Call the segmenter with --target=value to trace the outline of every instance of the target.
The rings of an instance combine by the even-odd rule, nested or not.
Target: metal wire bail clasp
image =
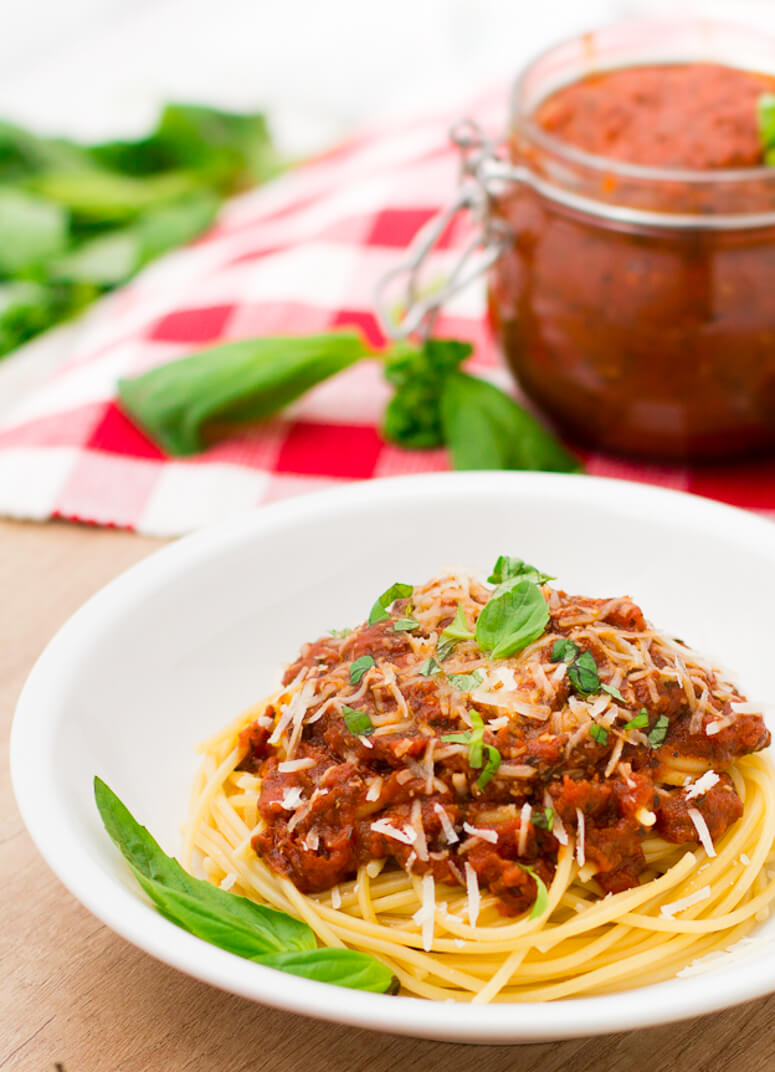
[[[453,202],[425,224],[411,242],[406,260],[381,278],[377,285],[375,303],[382,329],[389,338],[398,341],[417,334],[423,341],[429,337],[442,306],[453,295],[465,288],[494,264],[509,243],[512,233],[505,220],[492,216],[492,199],[505,180],[513,179],[512,169],[496,157],[496,143],[486,137],[477,123],[465,118],[451,127],[450,138],[461,152],[461,172],[459,189]],[[423,294],[421,276],[425,263],[451,222],[460,211],[470,212],[477,226],[472,238],[461,250],[452,272],[432,292]],[[399,315],[388,304],[388,292],[392,283],[406,275],[406,285]]]

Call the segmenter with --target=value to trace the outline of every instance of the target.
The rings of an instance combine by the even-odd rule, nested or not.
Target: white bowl
[[[613,995],[543,1004],[501,1004],[478,1007],[343,990],[260,967],[199,940],[162,918],[146,901],[103,829],[92,798],[92,778],[99,773],[172,854],[176,851],[196,760],[193,745],[270,691],[303,641],[364,619],[376,595],[395,580],[422,582],[444,566],[465,564],[485,571],[501,553],[521,556],[558,577],[558,584],[574,593],[634,596],[652,620],[733,669],[750,699],[771,701],[775,692],[769,653],[775,597],[775,530],[771,523],[697,497],[619,481],[542,474],[470,473],[434,475],[363,483],[274,505],[181,540],[138,564],[94,596],[59,632],[36,664],[19,701],[12,735],[12,774],[23,817],[44,858],[70,891],[108,926],[147,952],[201,980],[265,1004],[329,1020],[403,1034],[473,1042],[525,1042],[625,1030],[710,1012],[775,990],[775,919],[757,929],[757,941],[703,973]]]

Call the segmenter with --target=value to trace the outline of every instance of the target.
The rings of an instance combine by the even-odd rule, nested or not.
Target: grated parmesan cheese
[[[702,795],[719,782],[719,776],[714,770],[709,770],[685,789],[685,799],[690,800]]]
[[[518,856],[524,856],[527,849],[527,840],[532,811],[531,805],[527,802],[523,804],[520,813],[520,823],[517,852]]]
[[[576,849],[576,857],[579,868],[583,868],[586,862],[585,851],[585,822],[583,813],[580,808],[576,808],[577,826]]]
[[[710,833],[705,820],[700,811],[693,807],[687,809],[688,815],[698,835],[699,840],[709,857],[716,857],[716,853]]]
[[[287,760],[279,763],[277,768],[279,773],[293,773],[302,770],[309,769],[315,765],[315,760],[311,757],[307,757],[293,760]]]
[[[459,838],[450,819],[448,814],[445,809],[439,802],[434,803],[434,812],[438,815],[447,845],[451,845],[459,841]]]
[[[681,912],[701,902],[710,898],[711,890],[709,884],[692,893],[672,903],[662,905],[660,908],[660,914],[665,917],[673,918],[677,912]]]
[[[498,839],[498,835],[496,831],[491,829],[481,828],[476,827],[464,821],[463,829],[472,836],[496,845]]]
[[[334,909],[337,910],[341,908],[342,902],[341,893],[338,884],[331,887],[331,904]]]
[[[407,845],[413,845],[417,837],[417,833],[412,827],[407,825],[402,829],[395,827],[386,819],[381,819],[375,821],[370,824],[370,828],[373,832],[382,834],[387,837]]]
[[[476,925],[480,910],[481,899],[477,875],[473,867],[466,861],[465,866],[466,888],[467,892],[469,924],[473,927]]]
[[[290,811],[294,811],[298,808],[302,801],[302,792],[301,788],[296,786],[286,788],[282,798],[279,802],[281,807],[285,810]]]

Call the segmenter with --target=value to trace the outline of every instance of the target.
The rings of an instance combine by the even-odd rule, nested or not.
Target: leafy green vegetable
[[[625,702],[623,697],[618,688],[602,682],[600,686],[601,691],[605,692],[609,695],[623,703]]]
[[[112,225],[122,223],[135,218],[145,211],[158,208],[194,191],[199,185],[199,179],[182,172],[169,172],[140,179],[132,176],[91,168],[81,172],[73,171],[47,171],[30,178],[26,184],[28,189],[56,205],[63,206],[77,221]]]
[[[419,622],[412,618],[400,618],[395,621],[392,627],[395,632],[411,631],[415,629],[419,626]]]
[[[580,650],[574,642],[567,638],[559,638],[553,645],[550,658],[552,662],[563,662],[570,663],[576,658]]]
[[[529,580],[540,585],[556,578],[538,570],[521,559],[500,555],[497,560],[490,575],[487,579],[489,583],[499,585],[515,579]]]
[[[355,660],[350,666],[349,675],[350,683],[354,685],[359,683],[364,675],[368,670],[376,665],[375,659],[370,655],[364,655]]]
[[[228,951],[261,964],[304,977],[347,987],[382,992],[397,990],[396,981],[387,967],[367,954],[345,949],[319,949],[313,930],[306,924],[282,912],[256,904],[189,875],[173,858],[166,856],[146,828],[140,825],[103,781],[94,778],[95,799],[106,830],[129,864],[137,880],[159,910],[167,919],[193,934]]]
[[[430,657],[423,661],[417,668],[417,673],[424,677],[431,677],[443,672],[441,667],[434,657]]]
[[[536,884],[537,892],[536,898],[528,918],[531,920],[539,917],[544,914],[548,906],[548,891],[543,881],[534,869],[517,861],[518,865],[531,876]]]
[[[625,730],[648,728],[649,722],[649,718],[648,713],[644,707],[640,712],[636,715],[623,726]]]
[[[523,580],[493,595],[481,611],[477,620],[475,634],[478,645],[484,651],[490,652],[493,658],[505,658],[526,647],[543,634],[549,619],[548,607],[539,587],[531,581]]]
[[[68,215],[59,206],[20,190],[9,188],[0,188],[0,275],[13,276],[26,269],[62,252],[67,244]]]
[[[415,449],[438,447],[446,443],[440,408],[442,392],[446,376],[457,368],[473,352],[470,344],[452,340],[430,339],[420,350],[408,344],[399,344],[388,353],[384,368],[385,378],[396,390],[384,413],[382,430],[386,439],[404,448]]]
[[[602,746],[606,745],[608,741],[608,730],[604,727],[594,722],[590,727],[589,732],[590,736],[594,741]]]
[[[372,956],[354,950],[341,948],[319,948],[313,951],[301,953],[296,951],[281,952],[255,956],[251,959],[265,966],[270,967],[312,980],[350,988],[379,993],[396,993],[399,988],[398,981],[387,966]]]
[[[193,928],[176,917],[176,913],[199,918],[201,929],[234,926],[233,945],[249,944],[252,952],[244,955],[289,950],[312,950],[318,946],[313,931],[304,923],[286,914],[222,890],[187,873],[176,860],[165,855],[146,828],[140,825],[117,797],[101,779],[95,777],[94,786],[96,803],[106,830],[151,898],[160,907],[164,904],[164,914],[187,929]]]
[[[368,624],[371,625],[381,621],[390,619],[387,610],[396,599],[409,598],[412,594],[413,590],[413,586],[395,581],[387,590],[380,595],[374,604],[369,615]]]
[[[580,464],[540,423],[502,391],[485,381],[460,372],[452,372],[445,377],[441,399],[441,418],[445,441],[449,447],[455,468],[459,470],[529,469],[565,472],[579,471]]]
[[[448,674],[447,678],[450,684],[457,689],[464,692],[469,692],[482,683],[483,675],[479,670],[475,670],[471,673],[467,674]]]
[[[483,753],[486,747],[488,754],[488,763],[477,784],[488,774],[480,788],[484,787],[497,770],[501,760],[500,755],[494,747],[489,745],[485,746],[483,741],[484,727],[483,720],[477,711],[470,709],[469,714],[473,726],[472,730],[441,736],[441,742],[469,744],[469,754],[468,758],[469,766],[475,769],[481,768],[483,763]]]
[[[203,449],[206,427],[213,422],[235,424],[261,419],[276,413],[317,383],[350,366],[369,351],[359,335],[347,331],[317,336],[251,339],[225,343],[153,369],[137,378],[119,380],[119,398],[128,414],[171,454],[187,455]]]
[[[600,685],[598,669],[593,654],[588,651],[582,651],[568,667],[568,677],[576,692],[583,696],[589,695],[599,691]]]
[[[764,155],[764,162],[768,165],[775,165],[775,94],[766,93],[759,96],[757,103],[757,118],[758,132]]]
[[[552,830],[554,822],[554,811],[552,807],[546,807],[543,809],[533,809],[531,816],[531,820],[534,826],[541,829]]]
[[[664,742],[670,725],[667,715],[660,715],[655,724],[647,735],[650,747],[653,749],[659,748]]]
[[[487,756],[481,775],[477,780],[478,787],[483,790],[496,773],[501,763],[501,756],[498,750],[493,746],[488,744],[483,746]]]
[[[437,645],[437,654],[440,661],[446,660],[460,640],[473,639],[475,634],[468,627],[464,609],[459,602],[453,621],[442,630]]]
[[[369,736],[374,732],[375,728],[368,713],[357,710],[343,704],[342,709],[342,715],[348,730],[354,736]]]

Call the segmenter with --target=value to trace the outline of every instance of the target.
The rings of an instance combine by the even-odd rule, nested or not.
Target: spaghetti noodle
[[[775,773],[767,756],[754,754],[770,742],[761,716],[716,670],[682,643],[654,631],[630,599],[594,600],[569,597],[523,570],[491,589],[464,575],[444,575],[372,611],[371,624],[306,645],[277,696],[242,715],[203,745],[204,759],[195,783],[182,860],[214,883],[297,916],[312,926],[322,944],[372,952],[390,966],[408,994],[442,1001],[538,1001],[604,993],[671,977],[702,956],[729,947],[768,915],[775,896]],[[513,592],[533,585],[546,603],[546,624],[532,640],[523,629],[523,646],[500,658],[482,649],[492,638],[476,626],[486,605],[501,596],[514,612]],[[512,631],[521,611],[504,619]]]

